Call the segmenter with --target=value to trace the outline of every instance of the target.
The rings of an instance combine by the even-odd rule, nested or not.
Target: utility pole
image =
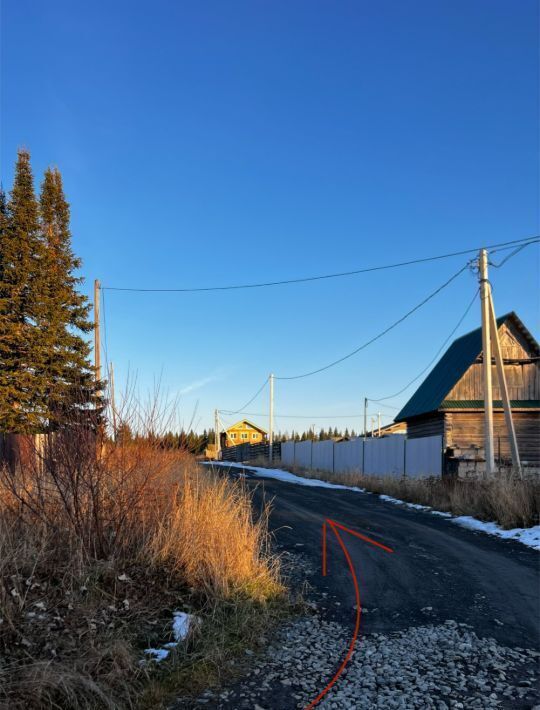
[[[364,399],[364,441],[366,440],[367,434],[367,415],[368,399],[366,396]]]
[[[269,377],[269,389],[270,393],[269,412],[269,461],[272,462],[273,460],[273,430],[274,408],[274,375],[271,373]]]
[[[100,383],[101,377],[101,356],[100,333],[100,281],[95,278],[94,285],[94,356],[95,376],[96,382]]]
[[[218,461],[220,457],[220,441],[219,422],[219,418],[218,409],[215,409],[215,425],[214,423],[215,429],[215,457]]]
[[[110,362],[109,369],[109,376],[110,396],[112,417],[113,435],[113,441],[116,442],[117,434],[117,424],[116,417],[115,396],[114,371],[113,362]]]
[[[381,435],[381,414],[382,413],[378,412],[378,436],[380,439]]]
[[[510,445],[513,466],[522,478],[522,471],[514,424],[512,414],[510,401],[504,367],[504,362],[501,351],[497,325],[492,295],[490,291],[489,298],[489,313],[490,319],[491,337],[496,363],[499,386],[501,394],[508,437]]]
[[[488,279],[488,258],[486,249],[481,249],[479,255],[479,271],[482,329],[483,365],[484,399],[484,432],[486,471],[486,475],[491,476],[495,471],[494,457],[493,424],[492,368],[490,325],[490,285]]]

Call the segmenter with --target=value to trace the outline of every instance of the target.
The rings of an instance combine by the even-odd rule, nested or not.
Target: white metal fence
[[[408,439],[403,435],[392,435],[387,437],[362,439],[358,438],[342,442],[325,441],[315,442],[308,441],[298,442],[291,441],[282,443],[281,452],[281,460],[284,465],[294,466],[331,472],[356,472],[377,475],[399,476],[404,475],[415,477],[440,476],[442,472],[442,435],[413,439]]]

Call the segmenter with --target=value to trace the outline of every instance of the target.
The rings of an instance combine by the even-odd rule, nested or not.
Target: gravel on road
[[[466,625],[450,620],[441,625],[427,625],[388,635],[374,634],[361,638],[349,664],[340,679],[318,705],[323,710],[338,710],[382,708],[427,708],[437,710],[453,708],[533,708],[539,701],[537,675],[539,653],[532,650],[506,648],[492,639],[481,639]],[[213,700],[212,706],[223,709],[248,708],[263,710],[305,708],[329,682],[342,660],[349,641],[347,631],[342,625],[313,616],[292,622],[280,631],[267,651],[253,666],[247,679],[232,690],[223,692]],[[208,696],[199,699],[205,705],[212,699]]]

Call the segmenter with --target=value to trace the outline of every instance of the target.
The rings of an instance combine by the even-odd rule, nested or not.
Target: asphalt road
[[[272,500],[271,527],[279,549],[300,552],[319,568],[321,563],[321,526],[324,518],[330,518],[392,548],[393,554],[386,553],[346,533],[341,534],[351,556],[359,583],[362,609],[361,633],[388,633],[427,623],[441,623],[449,619],[469,624],[480,637],[493,637],[506,646],[538,649],[540,644],[540,570],[538,553],[518,542],[502,540],[484,533],[470,531],[432,514],[381,501],[378,496],[350,491],[300,486],[250,475],[247,483],[255,488],[254,500],[257,507],[264,500]],[[355,597],[353,583],[343,553],[332,534],[328,538],[328,576],[314,575],[309,581],[332,600],[326,611],[326,617],[353,626]]]
[[[181,704],[176,707],[204,707],[219,710],[288,710],[305,707],[329,682],[342,660],[354,630],[356,597],[353,581],[343,550],[330,530],[327,537],[328,566],[326,578],[321,575],[322,523],[329,518],[394,550],[391,554],[340,530],[351,559],[360,590],[362,612],[359,639],[346,670],[320,706],[334,710],[391,708],[452,710],[456,708],[539,710],[540,692],[537,681],[538,662],[532,654],[540,648],[540,554],[522,544],[467,530],[443,517],[382,501],[377,495],[344,490],[299,485],[266,478],[235,467],[218,469],[222,476],[245,476],[257,511],[271,500],[270,527],[293,588],[307,582],[302,594],[314,610],[281,630],[258,657],[249,656],[240,681],[216,694],[208,692],[193,704]],[[459,628],[468,624],[475,639],[461,635],[450,637],[444,629]],[[477,644],[469,656],[454,656],[470,643]],[[507,659],[514,654],[521,659],[513,666]]]

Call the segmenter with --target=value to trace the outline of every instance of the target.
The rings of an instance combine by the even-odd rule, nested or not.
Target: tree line
[[[93,329],[89,317],[90,305],[78,289],[83,279],[76,274],[82,263],[71,249],[70,209],[64,193],[62,177],[57,168],[46,168],[39,191],[36,195],[29,151],[23,149],[18,151],[12,188],[9,196],[0,188],[0,431],[14,433],[33,433],[55,430],[65,425],[88,420],[100,405],[100,384],[95,382],[94,372],[90,362],[90,345],[85,335]]]
[[[164,449],[179,449],[186,450],[196,455],[203,455],[207,447],[215,443],[215,433],[213,428],[204,430],[202,434],[192,430],[176,432],[170,431],[163,435],[157,436],[152,436],[153,441]],[[301,433],[296,431],[275,433],[274,442],[297,441],[303,441],[307,440],[318,441],[339,438],[352,438],[358,435],[354,431],[347,428],[343,431],[335,428],[322,429],[317,433],[312,428]],[[137,440],[137,435],[133,434],[127,424],[123,423],[117,430],[117,441]]]
[[[336,427],[330,427],[326,430],[322,427],[318,432],[313,428],[310,429],[301,433],[293,430],[290,435],[286,432],[282,435],[280,431],[277,441],[288,441],[292,440],[297,441],[303,441],[307,440],[316,441],[322,441],[331,439],[342,438],[348,439],[356,437],[357,435],[354,429],[350,430],[347,427],[344,431],[340,430]]]

